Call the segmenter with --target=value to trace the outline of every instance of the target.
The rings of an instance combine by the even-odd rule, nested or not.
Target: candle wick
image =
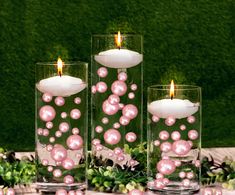
[[[173,95],[172,94],[170,98],[171,98],[172,101],[173,99]]]
[[[119,45],[118,47],[119,51],[121,48]]]
[[[58,72],[60,77],[62,76],[61,71]]]

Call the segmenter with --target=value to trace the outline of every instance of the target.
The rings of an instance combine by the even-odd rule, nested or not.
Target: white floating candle
[[[109,50],[101,52],[97,55],[95,55],[95,60],[99,63],[107,67],[114,68],[129,68],[138,65],[143,59],[143,55],[137,52],[126,49],[112,49],[110,50]]]
[[[166,118],[170,116],[171,116],[178,119],[185,118],[192,115],[198,111],[198,104],[195,104],[188,100],[174,99],[161,99],[163,100],[159,100],[151,102],[148,106],[148,112],[155,116],[157,116],[160,118]]]
[[[86,88],[87,85],[79,78],[73,77],[67,75],[63,75],[60,77],[61,76],[56,76],[44,79],[40,81],[36,85],[37,89],[43,93],[49,93],[53,96],[60,96],[64,97],[73,95],[80,92],[81,91]]]

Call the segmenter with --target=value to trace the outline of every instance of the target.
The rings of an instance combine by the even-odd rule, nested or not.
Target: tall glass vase
[[[153,191],[162,192],[170,194],[190,194],[199,190],[200,180],[200,163],[199,159],[200,155],[201,137],[201,91],[200,87],[183,85],[172,85],[170,86],[165,86],[159,85],[148,87],[148,180],[148,188]]]
[[[55,191],[59,188],[64,188],[65,190],[76,189],[81,189],[85,187],[85,173],[87,129],[87,63],[81,62],[67,62],[65,63],[58,59],[58,63],[38,63],[36,66],[36,117],[35,119],[36,143],[37,177],[37,186],[40,191]]]
[[[145,145],[142,141],[143,130],[142,117],[142,93],[143,77],[142,62],[143,58],[142,51],[142,36],[138,35],[122,35],[94,35],[92,38],[92,71],[91,80],[92,84],[91,88],[92,94],[92,141],[91,146],[92,152],[91,157],[91,161],[88,172],[89,188],[96,191],[117,192],[122,193],[127,192],[126,185],[131,182],[133,178],[139,174],[139,178],[143,177],[142,170],[144,173],[146,157]],[[117,178],[123,175],[122,181],[116,182]],[[144,183],[136,183],[140,188]]]

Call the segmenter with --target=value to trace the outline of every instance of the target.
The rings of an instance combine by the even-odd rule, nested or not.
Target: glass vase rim
[[[192,85],[180,84],[175,84],[174,86],[176,91],[177,90],[201,90],[201,87],[196,85]],[[154,85],[148,86],[148,90],[152,89],[153,90],[160,90],[164,91],[165,90],[169,90],[171,85],[170,84],[168,85],[163,85],[158,84]]]
[[[63,61],[63,65],[67,66],[66,65],[72,66],[75,65],[88,65],[89,63],[88,62],[80,61]],[[52,62],[46,61],[48,62],[37,62],[36,64],[37,66],[40,65],[44,66],[57,65],[57,61],[52,61],[54,62],[50,61]]]

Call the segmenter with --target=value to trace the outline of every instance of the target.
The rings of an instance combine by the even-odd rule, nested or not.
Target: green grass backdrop
[[[94,0],[0,0],[0,145],[14,150],[34,150],[34,67],[36,62],[43,61],[53,61],[60,55],[63,59],[80,60],[90,62],[90,40],[92,34],[114,33],[120,30],[124,33],[135,33],[144,35],[144,87],[153,84],[168,84],[172,78],[178,84],[194,84],[202,87],[203,97],[203,126],[202,143],[204,147],[221,146],[235,146],[235,32],[235,1],[229,0]]]

